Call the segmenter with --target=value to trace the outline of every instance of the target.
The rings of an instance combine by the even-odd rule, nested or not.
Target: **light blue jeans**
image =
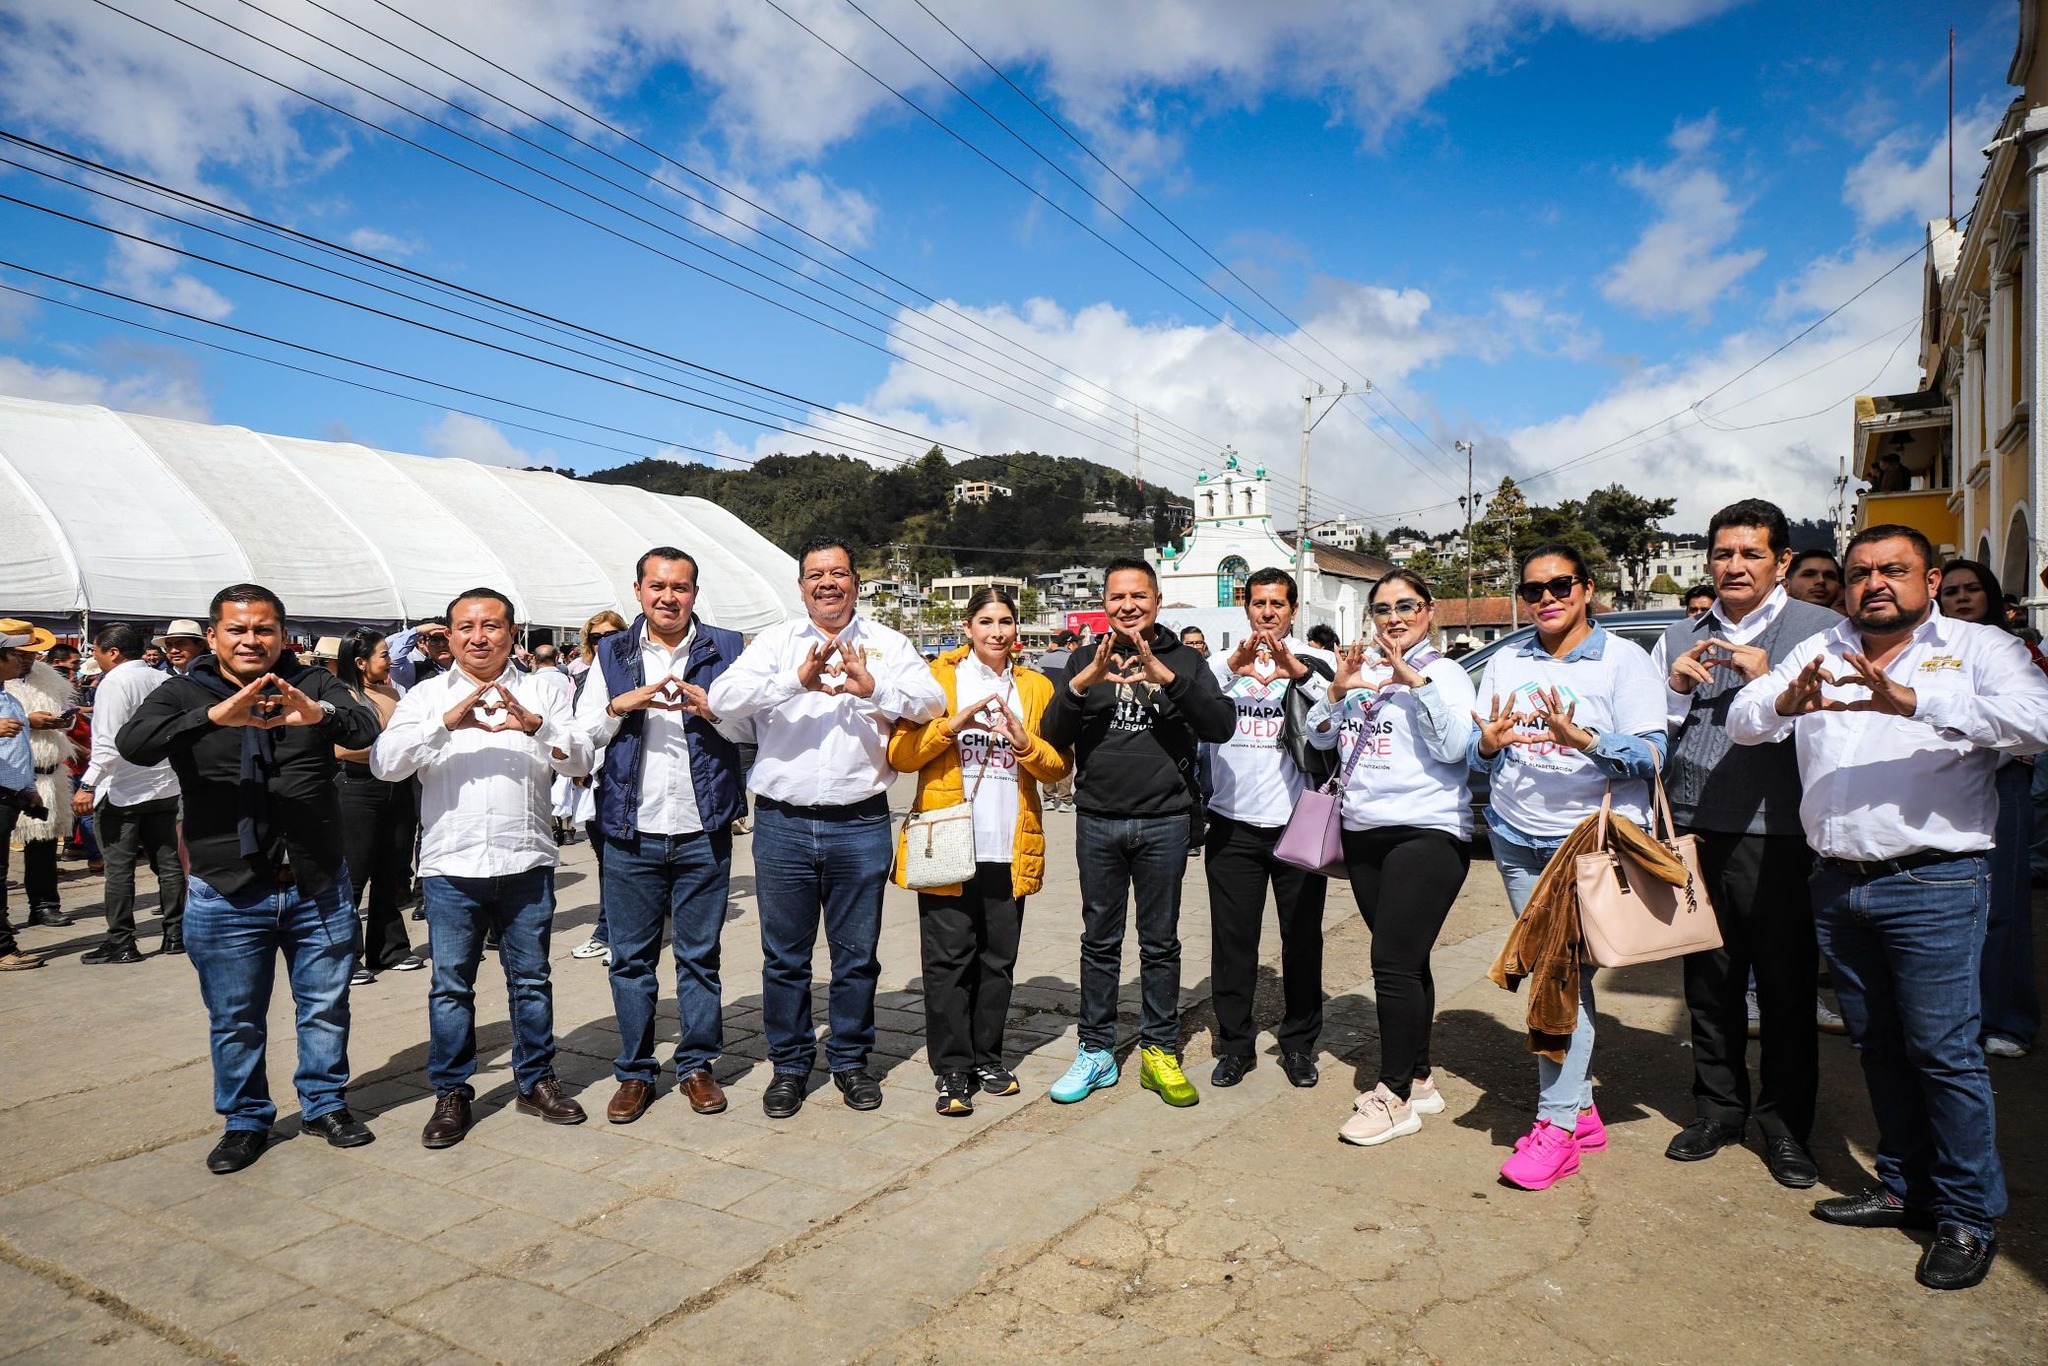
[[[1537,1061],[1539,1079],[1538,1118],[1566,1131],[1575,1130],[1580,1112],[1594,1105],[1590,1067],[1595,1037],[1595,1003],[1592,966],[1586,965],[1581,968],[1578,1014],[1565,1059],[1560,1063],[1539,1054]],[[1513,911],[1518,918],[1560,842],[1530,847],[1497,836],[1491,840],[1493,855]]]

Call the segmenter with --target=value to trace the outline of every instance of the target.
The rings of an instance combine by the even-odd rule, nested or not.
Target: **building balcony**
[[[1897,524],[1911,527],[1925,535],[1936,548],[1953,550],[1960,542],[1960,522],[1950,503],[1951,491],[1946,489],[1922,489],[1890,493],[1867,492],[1859,499],[1855,523],[1857,532],[1874,525]]]

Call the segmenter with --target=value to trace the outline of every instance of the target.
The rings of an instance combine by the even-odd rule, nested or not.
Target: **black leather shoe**
[[[124,946],[103,945],[99,948],[82,954],[79,961],[88,965],[115,965],[136,964],[144,961],[144,957],[131,942]]]
[[[1239,1084],[1247,1073],[1256,1067],[1257,1061],[1254,1056],[1246,1055],[1226,1054],[1217,1058],[1210,1080],[1210,1086],[1225,1088]]]
[[[185,955],[187,951],[183,938],[181,934],[172,934],[164,936],[160,944],[159,953],[163,955]]]
[[[1305,1052],[1288,1052],[1282,1054],[1282,1068],[1291,1085],[1297,1088],[1311,1088],[1317,1085],[1319,1078],[1319,1071],[1313,1055]]]
[[[31,926],[40,926],[58,928],[72,926],[75,919],[60,909],[46,908],[31,911],[27,923]]]
[[[770,1119],[785,1119],[794,1116],[804,1105],[807,1075],[803,1074],[777,1072],[763,1093],[763,1111]]]
[[[1665,1155],[1671,1160],[1688,1162],[1702,1160],[1712,1157],[1723,1147],[1740,1143],[1743,1136],[1743,1127],[1725,1125],[1712,1120],[1698,1119],[1681,1130],[1668,1144]]]
[[[1996,1237],[1982,1237],[1953,1222],[1943,1221],[1937,1225],[1935,1238],[1928,1246],[1916,1270],[1916,1278],[1923,1286],[1938,1290],[1958,1290],[1975,1286],[1984,1279],[1996,1256]]]
[[[879,1108],[883,1102],[883,1092],[878,1082],[863,1068],[854,1068],[832,1073],[833,1081],[841,1092],[846,1106],[857,1111],[871,1111]]]
[[[1781,1185],[1794,1189],[1807,1189],[1816,1184],[1819,1174],[1816,1164],[1807,1149],[1796,1140],[1788,1136],[1778,1136],[1767,1139],[1765,1158],[1770,1174]]]
[[[352,1148],[366,1145],[374,1141],[374,1133],[344,1107],[310,1120],[302,1121],[302,1131],[323,1137],[330,1146],[338,1148]]]
[[[1884,1190],[1874,1188],[1855,1195],[1838,1197],[1817,1202],[1812,1210],[1813,1216],[1825,1222],[1840,1226],[1866,1228],[1906,1228],[1931,1229],[1935,1221],[1929,1212],[1911,1208]]]
[[[224,1175],[240,1171],[254,1164],[265,1151],[270,1135],[268,1130],[229,1130],[209,1154],[206,1160],[207,1169],[214,1174]]]

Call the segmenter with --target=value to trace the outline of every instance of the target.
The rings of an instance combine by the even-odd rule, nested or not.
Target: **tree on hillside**
[[[1795,519],[1790,522],[1790,547],[1796,552],[1812,549],[1834,550],[1837,542],[1837,529],[1833,520],[1819,519]]]
[[[1510,586],[1508,581],[1515,572],[1516,548],[1518,544],[1535,544],[1523,541],[1530,523],[1530,510],[1526,499],[1512,478],[1504,476],[1488,502],[1481,518],[1473,523],[1471,542],[1468,552],[1476,588],[1483,584],[1491,591],[1501,591]],[[1458,567],[1461,578],[1465,568],[1461,562]]]
[[[1628,595],[1631,601],[1640,594],[1650,560],[1658,544],[1668,536],[1655,525],[1675,511],[1675,499],[1648,499],[1617,483],[1591,493],[1584,502],[1585,522],[1610,558],[1627,571]]]
[[[1367,554],[1385,558],[1388,550],[1388,539],[1386,535],[1376,530],[1361,542],[1358,548]]]

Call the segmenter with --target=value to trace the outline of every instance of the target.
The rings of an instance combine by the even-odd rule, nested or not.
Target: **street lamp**
[[[1467,456],[1468,469],[1467,494],[1457,499],[1465,520],[1465,629],[1469,634],[1473,628],[1471,603],[1473,582],[1472,551],[1472,523],[1482,498],[1473,491],[1473,443],[1458,439],[1453,446]]]

